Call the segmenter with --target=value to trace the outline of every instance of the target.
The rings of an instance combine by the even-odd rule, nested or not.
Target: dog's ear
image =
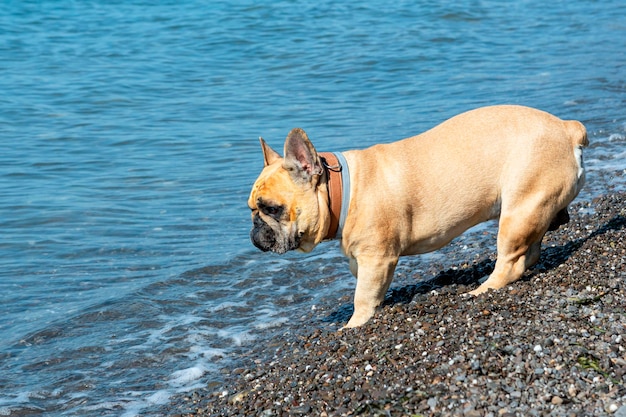
[[[281,158],[281,156],[275,151],[266,143],[262,137],[259,137],[263,153],[264,160],[265,166],[272,164],[276,160]]]
[[[283,168],[290,172],[292,177],[296,181],[303,180],[309,183],[314,176],[321,176],[323,169],[319,158],[315,149],[304,130],[299,128],[295,128],[290,131],[287,137],[285,144],[284,151],[285,156],[283,164]]]

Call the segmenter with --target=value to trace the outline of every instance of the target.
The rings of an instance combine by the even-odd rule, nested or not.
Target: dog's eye
[[[282,215],[286,206],[279,204],[259,198],[257,201],[257,207],[260,212],[265,215],[270,216],[278,220]]]
[[[265,214],[272,217],[276,218],[280,217],[283,211],[283,207],[281,206],[280,206],[261,204],[259,207],[260,211]]]
[[[265,207],[265,213],[272,216],[276,216],[280,214],[282,210],[281,211],[281,207],[273,206],[269,206]]]

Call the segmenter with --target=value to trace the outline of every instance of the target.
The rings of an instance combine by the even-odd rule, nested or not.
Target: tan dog
[[[248,202],[253,218],[252,242],[261,249],[281,253],[295,249],[308,252],[328,236],[333,218],[339,216],[342,250],[349,259],[350,270],[357,279],[353,314],[346,327],[360,326],[370,319],[389,288],[399,256],[430,252],[441,248],[470,227],[487,220],[499,218],[496,268],[486,281],[470,294],[476,295],[491,289],[498,289],[519,279],[527,268],[538,261],[541,241],[546,232],[568,221],[567,206],[578,194],[584,182],[582,147],[588,144],[585,127],[579,121],[565,121],[539,110],[518,106],[491,106],[463,113],[420,135],[395,142],[337,154],[340,163],[330,163],[318,154],[303,130],[294,128],[286,138],[283,158],[261,140],[266,165],[253,187]],[[344,177],[344,215],[336,214],[329,199],[329,179],[333,173],[341,170]]]

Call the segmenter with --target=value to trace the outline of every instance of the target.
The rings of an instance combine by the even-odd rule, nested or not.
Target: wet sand
[[[337,331],[350,315],[350,299],[318,307],[307,315],[300,329],[290,331],[247,352],[238,368],[224,370],[225,383],[188,394],[171,405],[170,415],[189,416],[356,416],[581,416],[626,415],[626,193],[616,193],[571,206],[571,222],[544,238],[542,255],[538,264],[519,281],[504,289],[473,298],[462,295],[477,286],[477,281],[493,268],[494,254],[465,262],[460,255],[456,267],[434,273],[435,278],[425,283],[395,287],[373,319],[360,329]]]

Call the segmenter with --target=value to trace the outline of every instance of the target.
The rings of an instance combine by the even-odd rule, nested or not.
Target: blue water
[[[319,150],[343,150],[411,136],[469,108],[498,103],[525,104],[586,123],[592,144],[585,154],[589,183],[579,198],[588,200],[604,192],[625,188],[626,144],[626,4],[620,0],[549,2],[359,2],[358,6],[330,1],[138,2],[38,1],[1,2],[0,8],[0,415],[99,416],[154,414],[175,395],[220,379],[219,369],[237,360],[237,355],[274,330],[289,328],[306,311],[329,297],[351,294],[354,283],[335,243],[325,243],[310,255],[275,256],[257,252],[248,241],[250,222],[245,198],[262,165],[258,139],[259,135],[279,150],[288,131],[296,125],[305,128]]]

